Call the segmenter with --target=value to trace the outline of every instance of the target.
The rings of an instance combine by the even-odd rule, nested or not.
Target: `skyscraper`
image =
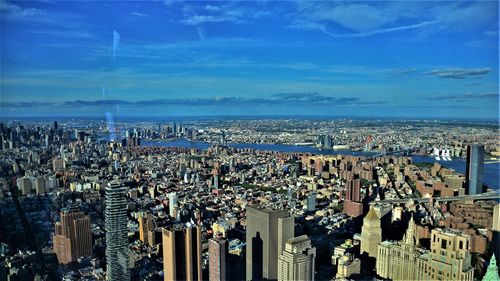
[[[246,261],[246,280],[277,279],[278,259],[284,248],[287,240],[294,237],[294,217],[289,215],[286,210],[275,210],[267,208],[263,208],[248,206],[246,210],[247,225],[246,230],[246,242],[247,246]]]
[[[60,222],[55,223],[55,232],[53,239],[54,251],[60,264],[65,264],[76,261],[79,257],[92,255],[92,236],[90,226],[90,217],[82,212],[77,208],[65,208],[60,213]]]
[[[201,239],[201,227],[197,226],[180,224],[176,224],[170,229],[164,228],[162,231],[163,255],[164,279],[166,281],[181,280],[202,280]]]
[[[361,216],[363,213],[363,205],[361,201],[361,181],[358,179],[354,180],[348,180],[346,183],[346,194],[344,203],[343,208],[343,213],[344,213],[350,216],[357,217]]]
[[[416,248],[416,228],[412,217],[402,241],[398,242],[388,241],[384,241],[379,244],[376,265],[377,274],[382,277],[396,281],[413,280],[425,280],[425,267],[427,262],[426,255],[426,251]]]
[[[496,204],[494,207],[493,217],[492,232],[493,232],[492,243],[493,254],[495,255],[497,260],[500,260],[500,204]]]
[[[226,263],[227,259],[228,248],[228,244],[226,239],[222,237],[215,237],[209,240],[209,281],[221,281],[227,279]]]
[[[44,178],[41,176],[39,176],[35,178],[34,183],[34,188],[37,195],[40,195],[45,193],[46,191]]]
[[[473,280],[473,276],[474,270],[471,264],[470,243],[470,236],[461,232],[461,231],[450,229],[442,229],[438,228],[431,231],[431,250],[429,253],[426,269],[427,275],[425,279],[430,280]]]
[[[226,131],[222,130],[221,135],[221,144],[224,146],[226,146],[226,141],[225,132]]]
[[[467,161],[466,166],[467,194],[473,195],[478,194],[483,192],[483,179],[484,157],[484,146],[474,143],[467,147]]]
[[[493,221],[492,230],[495,231],[500,232],[500,203],[498,203],[494,206],[493,217]]]
[[[127,200],[126,196],[127,188],[115,182],[116,183],[109,183],[105,190],[106,201],[105,216],[106,244],[106,259],[107,265],[106,276],[106,280],[116,281],[117,280],[129,280],[128,261],[129,255],[127,231]]]
[[[172,217],[176,217],[175,210],[175,209],[177,206],[178,197],[176,193],[174,192],[168,194],[169,204],[169,215]]]
[[[361,200],[361,183],[359,179],[355,179],[357,180],[348,180],[346,183],[346,199],[355,202],[360,202]]]
[[[295,280],[310,280],[314,281],[315,263],[316,249],[311,246],[311,242],[307,235],[303,235],[298,237],[292,238],[286,241],[285,247],[278,260],[278,281]]]
[[[482,280],[483,281],[496,281],[500,280],[500,277],[498,271],[498,267],[497,267],[495,255],[493,254],[491,258],[488,266],[487,271]]]
[[[324,141],[324,148],[331,149],[332,149],[333,145],[333,140],[331,135],[326,135]]]
[[[306,200],[306,207],[307,211],[315,211],[316,209],[316,193],[313,193],[309,194]]]
[[[376,259],[378,251],[378,246],[382,239],[381,221],[373,207],[371,207],[369,211],[363,220],[363,224],[361,234],[361,254],[366,253],[368,254],[368,256]]]
[[[149,212],[143,212],[141,213],[140,213],[138,218],[139,226],[139,238],[143,243],[147,245],[151,245],[155,244],[154,237],[154,226],[153,215]]]

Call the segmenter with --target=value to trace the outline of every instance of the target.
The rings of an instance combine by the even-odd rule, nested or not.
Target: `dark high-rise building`
[[[54,130],[58,130],[58,122],[56,121],[54,121]]]
[[[363,213],[363,205],[361,195],[361,183],[359,179],[354,180],[348,180],[346,183],[346,196],[344,201],[343,210],[344,213],[350,216],[355,217],[361,216]]]
[[[64,264],[77,261],[78,258],[82,256],[88,256],[92,255],[92,236],[90,226],[90,217],[86,215],[77,208],[66,208],[61,211],[60,216],[60,222],[55,223],[55,232],[53,239],[54,251],[58,259],[59,263]]]
[[[267,208],[261,208],[248,206],[246,210],[247,223],[246,236],[247,251],[246,252],[246,280],[260,280],[264,279],[273,280],[277,279],[278,275],[278,259],[284,248],[287,240],[294,237],[294,217],[289,215],[286,210],[274,210]]]
[[[483,180],[484,158],[484,146],[475,143],[467,146],[467,154],[466,173],[467,187],[466,192],[471,195],[483,193]]]
[[[331,135],[326,135],[324,141],[324,148],[332,149],[333,145],[333,139]]]
[[[355,179],[357,180],[348,180],[346,183],[346,199],[355,202],[361,202],[361,192],[360,194],[361,188],[361,183],[359,179]]]
[[[227,272],[226,265],[228,250],[228,245],[227,240],[222,237],[215,237],[209,240],[209,281],[218,281],[227,280]]]
[[[177,224],[171,229],[164,228],[162,231],[163,255],[164,281],[181,280],[202,280],[202,261],[201,254],[202,250],[201,239],[201,227]]]
[[[325,136],[323,135],[318,135],[316,138],[316,144],[320,147],[324,147],[325,143]]]
[[[141,141],[140,137],[136,136],[132,136],[128,137],[126,142],[127,146],[131,147],[135,147],[140,146]]]
[[[128,269],[128,261],[129,257],[128,244],[128,239],[127,235],[128,231],[127,222],[127,203],[126,194],[127,188],[117,183],[110,183],[105,189],[106,202],[105,213],[106,249],[106,260],[107,264],[106,275],[106,280],[114,281],[117,280],[130,280],[130,275]]]
[[[226,140],[225,131],[222,131],[221,136],[221,144],[224,146],[226,146]]]

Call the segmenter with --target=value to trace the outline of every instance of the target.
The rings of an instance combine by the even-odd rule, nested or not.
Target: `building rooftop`
[[[309,237],[306,235],[300,235],[302,236],[295,237],[288,240],[287,239],[287,243],[294,244],[302,243],[305,242],[310,241]]]
[[[370,209],[366,216],[365,215],[365,219],[370,220],[379,220],[378,216],[374,208],[370,208]]]

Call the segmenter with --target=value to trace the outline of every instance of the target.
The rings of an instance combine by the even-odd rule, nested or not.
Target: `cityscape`
[[[0,281],[20,281],[239,280],[313,281],[332,280],[412,281],[417,280],[500,280],[500,155],[498,1],[437,2],[427,1],[328,1],[30,1],[0,1],[1,22],[0,163]]]

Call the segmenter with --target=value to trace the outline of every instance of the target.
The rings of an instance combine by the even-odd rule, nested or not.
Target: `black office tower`
[[[484,146],[475,143],[467,146],[467,154],[466,173],[467,187],[466,192],[471,195],[483,193],[483,181],[484,159]]]

